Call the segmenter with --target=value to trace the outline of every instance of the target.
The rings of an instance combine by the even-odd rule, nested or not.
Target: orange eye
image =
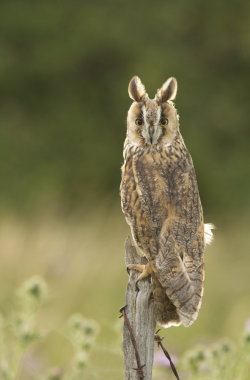
[[[166,118],[161,118],[160,121],[160,123],[162,126],[166,126],[168,123],[168,119]]]
[[[143,124],[143,120],[139,118],[135,120],[135,124],[138,126],[142,126]]]

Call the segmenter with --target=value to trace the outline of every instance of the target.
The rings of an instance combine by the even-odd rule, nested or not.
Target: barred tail
[[[168,274],[165,267],[157,270],[157,276],[163,289],[166,293],[166,297],[164,303],[164,308],[171,309],[169,305],[175,305],[174,313],[178,314],[179,322],[181,323],[186,327],[190,326],[197,318],[201,303],[203,292],[204,271],[202,258],[198,266],[193,267],[193,263],[186,261],[184,265],[181,259],[173,265],[168,266],[175,269],[175,276],[171,278]],[[157,290],[156,298],[158,301],[160,294],[160,302],[163,303],[162,290]],[[165,261],[166,265],[167,261]]]

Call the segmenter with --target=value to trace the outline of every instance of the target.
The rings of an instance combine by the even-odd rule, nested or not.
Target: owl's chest
[[[153,152],[155,153],[140,154],[128,157],[125,161],[122,170],[121,194],[122,202],[122,207],[125,214],[129,215],[133,215],[141,210],[147,214],[152,219],[156,221],[156,223],[167,218],[171,200],[177,197],[178,199],[178,174],[184,169],[177,165],[177,161],[170,159],[162,152]]]

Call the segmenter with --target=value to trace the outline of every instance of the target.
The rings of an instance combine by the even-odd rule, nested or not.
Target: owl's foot
[[[140,272],[142,272],[137,281],[139,281],[147,277],[156,271],[156,270],[151,262],[149,262],[145,265],[133,264],[128,265],[127,269],[132,270],[136,270]]]

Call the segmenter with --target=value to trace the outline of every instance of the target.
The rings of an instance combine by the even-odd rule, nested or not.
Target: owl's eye
[[[135,124],[138,126],[142,126],[143,124],[143,120],[139,118],[135,120]]]
[[[168,119],[166,118],[161,118],[160,121],[160,123],[162,126],[166,126],[168,123]]]

